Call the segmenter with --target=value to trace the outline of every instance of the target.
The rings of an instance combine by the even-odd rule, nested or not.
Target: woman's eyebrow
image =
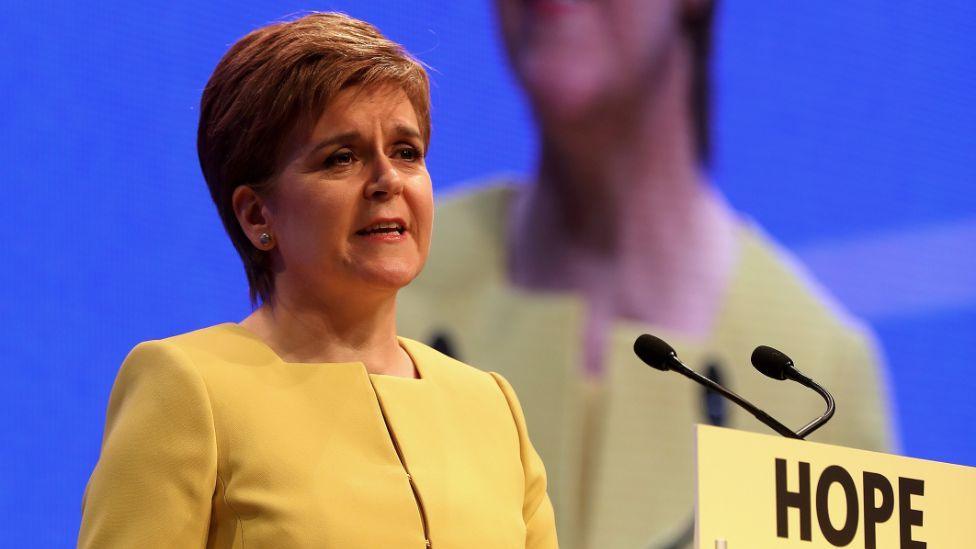
[[[361,133],[357,131],[349,131],[324,138],[315,144],[306,155],[313,155],[325,148],[342,143],[351,143],[360,141],[362,137]],[[396,123],[393,128],[395,134],[401,137],[409,137],[417,139],[421,139],[422,137],[418,130],[411,125],[403,123]]]
[[[323,149],[336,144],[354,142],[360,140],[361,136],[359,132],[355,131],[350,131],[327,137],[315,144],[310,150],[308,154],[314,154]]]
[[[410,137],[418,139],[421,139],[421,135],[417,129],[410,125],[402,123],[398,123],[394,125],[394,130],[397,135],[405,137]]]

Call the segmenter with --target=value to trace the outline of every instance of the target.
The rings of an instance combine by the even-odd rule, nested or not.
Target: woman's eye
[[[326,167],[343,166],[347,166],[353,164],[354,157],[352,153],[348,151],[339,151],[328,157],[325,162]]]
[[[395,150],[395,157],[401,160],[410,161],[414,161],[418,160],[421,156],[419,150],[413,147],[405,147]]]

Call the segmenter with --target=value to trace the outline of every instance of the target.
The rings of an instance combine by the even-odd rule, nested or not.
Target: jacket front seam
[[[369,384],[377,404],[382,419],[393,447],[395,453],[403,470],[406,474],[411,491],[420,516],[422,530],[426,547],[426,549],[432,549],[429,523],[426,509],[418,487],[415,482],[403,454],[396,436],[387,416],[386,411],[372,379],[367,375]]]

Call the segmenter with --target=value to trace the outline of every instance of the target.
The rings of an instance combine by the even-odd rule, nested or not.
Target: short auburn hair
[[[275,288],[269,253],[255,247],[243,232],[232,207],[232,196],[238,186],[247,185],[260,195],[271,193],[273,177],[282,166],[285,146],[303,131],[310,130],[330,101],[342,90],[352,86],[396,86],[403,90],[414,108],[425,144],[429,144],[430,134],[429,78],[423,66],[399,45],[384,36],[372,25],[340,13],[313,13],[291,21],[276,23],[254,30],[236,42],[219,61],[202,94],[197,143],[198,154],[203,174],[224,226],[243,262],[249,284],[251,304],[269,300]]]

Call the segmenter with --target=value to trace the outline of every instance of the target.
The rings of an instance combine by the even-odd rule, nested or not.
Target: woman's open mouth
[[[405,225],[399,222],[378,222],[357,231],[355,235],[366,237],[371,239],[386,240],[400,240],[407,231]]]

